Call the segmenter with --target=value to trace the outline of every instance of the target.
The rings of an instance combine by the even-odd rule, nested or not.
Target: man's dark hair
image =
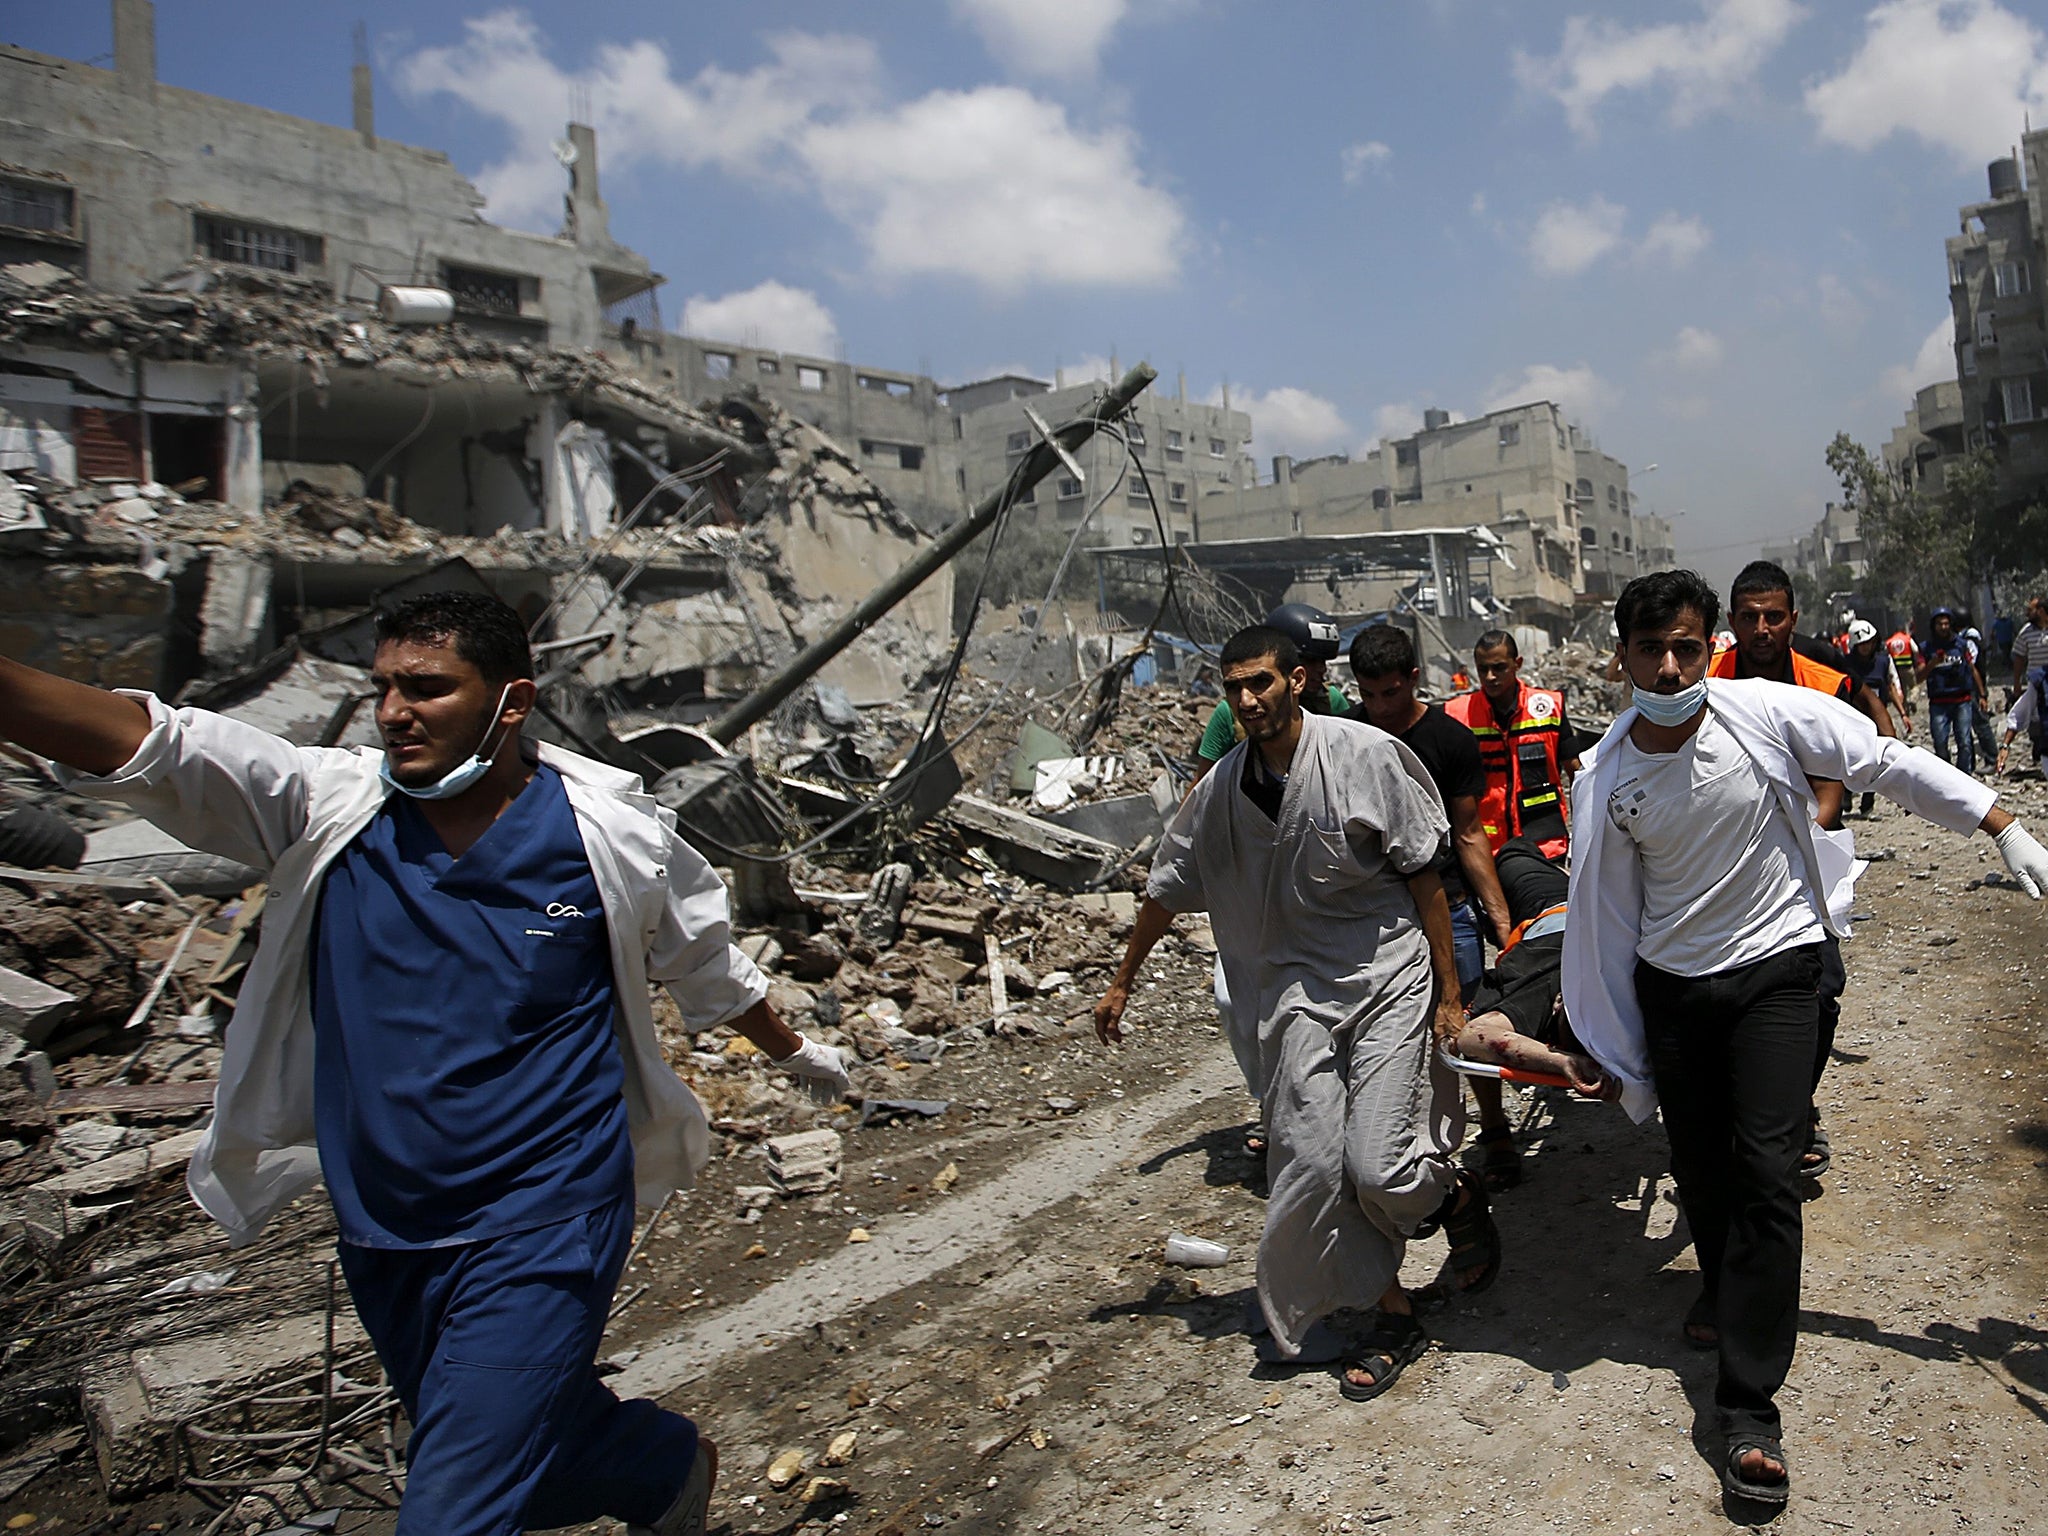
[[[1388,624],[1375,624],[1360,630],[1351,644],[1349,657],[1353,675],[1361,679],[1383,677],[1391,674],[1410,675],[1417,670],[1417,659],[1412,639],[1404,629]]]
[[[1517,643],[1512,633],[1503,629],[1493,629],[1483,633],[1475,640],[1473,648],[1475,657],[1478,651],[1492,649],[1505,649],[1511,658],[1519,659],[1519,651]]]
[[[1719,624],[1721,610],[1718,595],[1698,572],[1686,568],[1654,572],[1634,579],[1625,586],[1615,605],[1614,621],[1617,634],[1624,647],[1632,633],[1639,630],[1661,630],[1672,625],[1683,611],[1695,611],[1700,617],[1704,632],[1711,635]]]
[[[1731,587],[1729,601],[1731,610],[1743,597],[1779,592],[1785,593],[1789,605],[1797,606],[1791,577],[1783,567],[1770,561],[1756,560],[1746,565],[1736,576]]]
[[[1303,663],[1299,648],[1291,637],[1274,627],[1258,624],[1241,629],[1227,641],[1220,655],[1220,665],[1225,668],[1271,657],[1282,674],[1287,674]]]
[[[409,597],[376,615],[375,634],[379,644],[392,641],[432,644],[452,642],[456,654],[476,667],[488,683],[499,684],[534,677],[533,664],[524,624],[515,610],[495,596],[461,591],[441,591]]]

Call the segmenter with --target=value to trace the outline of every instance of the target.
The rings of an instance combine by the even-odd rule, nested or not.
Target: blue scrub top
[[[315,1110],[320,1161],[344,1241],[373,1248],[419,1248],[477,1241],[566,1219],[632,1193],[633,1185],[621,1056],[613,1034],[614,988],[603,912],[571,806],[557,772],[542,765],[519,796],[460,860],[452,857],[414,802],[397,793],[339,857],[325,880],[316,932],[312,1008],[316,1037]]]

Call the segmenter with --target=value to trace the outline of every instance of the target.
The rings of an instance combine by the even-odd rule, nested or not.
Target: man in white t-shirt
[[[1684,1322],[1687,1342],[1720,1352],[1715,1401],[1727,1439],[1722,1484],[1735,1497],[1782,1505],[1790,1488],[1775,1397],[1789,1370],[1798,1332],[1802,1210],[1796,1171],[1806,1136],[1823,938],[1847,938],[1854,846],[1813,824],[1813,778],[1876,792],[1956,832],[1988,831],[2030,897],[2048,887],[2048,852],[1995,804],[1992,790],[1926,752],[1878,735],[1865,716],[1816,690],[1760,680],[1707,680],[1719,598],[1694,571],[1663,571],[1631,581],[1615,605],[1621,664],[1633,686],[1634,706],[1615,721],[1578,783],[1562,982],[1566,1010],[1585,1049],[1623,1083],[1622,1103],[1640,1121],[1661,1101],[1678,1190],[1698,1256],[1703,1291]]]
[[[2026,604],[2026,621],[2014,637],[2011,648],[2012,679],[2014,691],[2022,689],[2034,676],[2048,670],[2048,596],[2036,594]]]

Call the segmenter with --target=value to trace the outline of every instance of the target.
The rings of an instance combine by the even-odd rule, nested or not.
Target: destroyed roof
[[[172,361],[298,361],[310,367],[317,388],[330,367],[374,369],[397,382],[423,385],[446,380],[517,381],[536,393],[579,394],[694,440],[707,455],[722,447],[749,468],[764,468],[766,461],[710,415],[669,390],[649,383],[598,350],[569,350],[500,339],[458,324],[400,327],[386,323],[371,304],[337,304],[325,284],[297,275],[198,259],[135,294],[115,294],[86,285],[76,274],[43,262],[0,267],[0,345],[85,350]]]

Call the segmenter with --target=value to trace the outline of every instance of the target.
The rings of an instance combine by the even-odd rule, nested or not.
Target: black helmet
[[[1338,627],[1334,619],[1323,611],[1308,604],[1296,602],[1281,605],[1266,616],[1264,624],[1278,630],[1292,639],[1305,661],[1329,661],[1338,656],[1340,647]]]

